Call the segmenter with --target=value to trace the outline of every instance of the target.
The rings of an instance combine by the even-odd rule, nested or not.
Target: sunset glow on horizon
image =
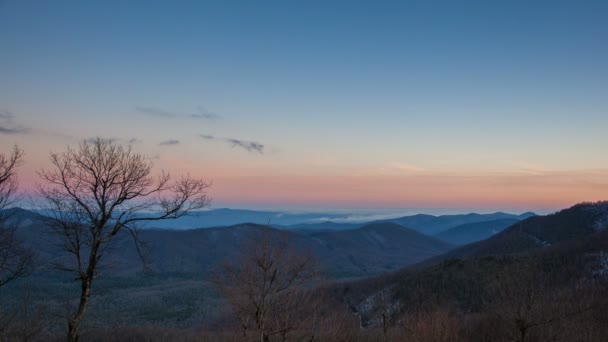
[[[229,2],[185,1],[178,4],[150,2],[0,1],[0,153],[7,153],[14,143],[24,149],[26,162],[20,169],[21,190],[31,192],[38,181],[36,171],[48,166],[48,155],[93,137],[112,139],[148,156],[156,168],[212,180],[213,207],[288,208],[442,208],[522,210],[555,210],[583,201],[608,200],[608,43],[608,2],[458,2],[386,2],[381,5],[370,2]]]

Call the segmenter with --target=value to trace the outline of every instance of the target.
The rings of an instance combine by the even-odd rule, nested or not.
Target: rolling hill
[[[413,264],[448,251],[455,246],[390,222],[380,222],[348,230],[323,231],[307,230],[305,234],[295,230],[271,230],[276,234],[287,234],[290,242],[294,247],[310,251],[319,259],[325,273],[330,279],[363,277],[396,270],[404,266]],[[143,229],[140,233],[140,238],[145,244],[144,252],[152,270],[158,273],[190,274],[207,275],[224,260],[236,256],[254,231],[262,226],[250,223],[246,223],[225,227],[205,228],[181,230]],[[61,253],[55,247],[54,237],[48,234],[48,230],[35,214],[27,211],[20,211],[22,224],[18,231],[20,238],[38,252],[41,260],[52,261],[60,257]],[[113,265],[113,274],[125,275],[138,273],[143,269],[132,240],[125,232],[116,239],[106,261]]]
[[[457,245],[462,245],[486,239],[500,232],[506,228],[511,226],[520,221],[516,219],[506,219],[503,219],[465,224],[454,227],[435,235],[435,237],[446,242]]]
[[[418,215],[408,216],[387,220],[386,221],[392,222],[418,231],[424,234],[431,235],[435,235],[461,225],[482,222],[494,221],[504,219],[523,220],[536,215],[536,214],[529,212],[519,215],[497,212],[498,213],[486,214],[478,214],[474,213],[457,215],[443,215],[437,216],[420,214]]]
[[[378,297],[381,292],[392,306],[392,314],[399,315],[419,307],[421,298],[428,302],[450,303],[465,312],[475,312],[490,304],[494,295],[491,290],[505,279],[519,279],[516,284],[529,283],[542,293],[550,293],[577,283],[581,279],[590,279],[607,273],[605,252],[608,248],[608,202],[579,204],[551,215],[530,217],[485,240],[469,244],[393,273],[374,278],[338,285],[336,291],[361,319],[362,326],[378,324],[379,317],[385,309]]]

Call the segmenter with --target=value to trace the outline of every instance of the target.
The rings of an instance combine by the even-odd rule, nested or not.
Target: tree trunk
[[[77,313],[69,320],[68,325],[68,342],[77,342],[79,339],[79,327],[82,320],[84,316],[89,299],[92,279],[83,279],[82,282],[81,295]]]
[[[95,274],[97,259],[97,253],[101,242],[96,242],[93,247],[89,256],[89,261],[86,273],[81,280],[81,294],[78,309],[75,315],[68,321],[68,342],[79,342],[79,330],[80,324],[84,316],[90,296],[91,287]]]

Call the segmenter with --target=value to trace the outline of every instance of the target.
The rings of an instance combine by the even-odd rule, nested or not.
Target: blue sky
[[[294,206],[376,206],[557,207],[581,200],[600,200],[608,188],[607,130],[608,124],[608,1],[391,1],[164,1],[5,1],[0,2],[0,110],[12,116],[0,124],[16,132],[0,135],[3,147],[16,142],[25,148],[29,159],[24,182],[35,183],[34,169],[43,167],[48,152],[93,136],[137,141],[134,145],[163,168],[181,172],[188,171],[214,180],[214,195],[218,203],[250,205],[289,203]]]

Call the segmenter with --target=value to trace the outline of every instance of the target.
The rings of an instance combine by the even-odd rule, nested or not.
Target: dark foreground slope
[[[149,268],[145,271],[131,238],[125,234],[117,237],[113,246],[107,253],[94,286],[90,309],[87,315],[87,324],[92,327],[149,325],[178,328],[193,328],[221,320],[228,308],[209,281],[212,272],[220,268],[225,259],[235,259],[261,226],[253,224],[243,224],[235,226],[186,230],[142,230],[138,236],[145,243],[144,256]],[[329,280],[359,278],[396,270],[448,251],[453,246],[392,223],[382,223],[351,230],[308,234],[272,229],[273,234],[285,234],[294,247],[311,252],[319,261],[322,274]],[[38,253],[37,269],[31,276],[14,282],[0,291],[0,304],[3,310],[21,310],[26,300],[50,333],[61,332],[65,322],[63,315],[66,305],[75,299],[74,294],[78,293],[78,283],[74,281],[75,275],[58,271],[54,267],[57,262],[67,260],[57,247],[57,240],[35,213],[19,210],[18,236]]]
[[[364,274],[368,276],[398,269],[403,265],[416,263],[442,253],[451,249],[452,245],[401,226],[397,224],[387,222],[369,224],[357,229],[342,231],[335,231],[321,232],[309,235],[316,255],[328,261],[332,273],[341,276]]]
[[[380,324],[387,311],[395,318],[428,309],[431,305],[438,305],[466,313],[484,313],[511,305],[534,308],[539,316],[548,315],[551,319],[551,313],[541,313],[542,306],[547,307],[547,303],[574,303],[578,295],[576,289],[596,287],[597,282],[604,282],[608,273],[608,202],[577,205],[548,216],[528,218],[485,240],[466,245],[425,262],[391,274],[362,281],[343,284],[336,287],[336,293],[360,317],[362,326],[372,326]],[[520,303],[527,298],[532,303]],[[566,311],[579,309],[570,306]]]
[[[314,316],[316,341],[604,341],[608,328],[608,203],[581,204],[550,216],[528,218],[485,240],[445,252],[450,246],[445,243],[392,223],[383,222],[345,231],[309,231],[305,234],[297,232],[273,230],[274,234],[287,234],[294,246],[313,252],[322,262],[326,275],[342,281],[314,289],[323,299],[318,314]],[[173,232],[161,230],[142,231],[142,238],[148,242],[148,259],[153,272],[143,274],[130,240],[122,237],[113,250],[112,268],[102,270],[96,284],[86,322],[87,340],[185,340],[235,341],[241,340],[238,322],[208,280],[208,274],[225,259],[236,256],[258,225],[245,224],[230,227]],[[0,292],[0,302],[4,311],[17,307],[18,328],[35,329],[42,326],[38,341],[61,337],[65,329],[64,306],[69,305],[78,289],[72,278],[42,266],[33,276],[14,283]],[[38,249],[47,265],[58,257],[35,218],[27,216],[19,229],[21,236]],[[354,281],[346,278],[380,273],[428,257],[432,258],[390,273]]]

